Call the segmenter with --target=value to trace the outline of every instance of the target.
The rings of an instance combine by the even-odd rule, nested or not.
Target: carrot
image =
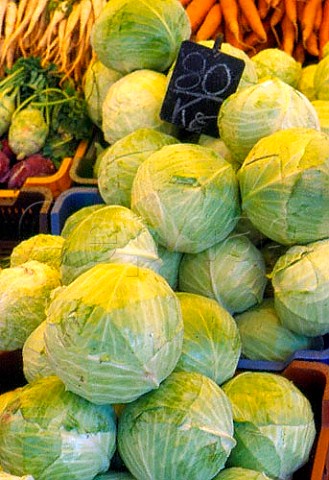
[[[193,0],[186,6],[186,12],[189,18],[191,26],[192,33],[195,33],[202,23],[211,7],[216,3],[216,0]]]
[[[242,11],[246,17],[251,28],[255,32],[259,38],[261,42],[266,42],[267,38],[266,32],[264,28],[256,6],[253,0],[238,0],[238,2]]]
[[[315,31],[312,31],[305,42],[305,48],[310,55],[314,56],[318,56],[319,54],[318,36],[317,35]]]
[[[196,34],[196,39],[197,41],[210,39],[214,37],[217,30],[221,23],[222,19],[222,12],[220,3],[215,3],[209,11],[199,29]]]
[[[303,44],[302,39],[299,39],[297,43],[293,52],[293,56],[297,62],[301,63],[303,65],[305,61],[305,49]]]
[[[63,2],[54,10],[51,17],[47,27],[41,38],[38,43],[38,48],[40,52],[50,44],[52,38],[56,33],[56,31],[61,20],[65,17],[66,13],[67,2]]]
[[[223,17],[225,24],[226,29],[225,38],[228,34],[231,39],[230,44],[233,40],[233,36],[236,43],[241,45],[240,40],[241,33],[239,24],[238,19],[239,10],[238,7],[237,0],[221,0],[222,11]]]
[[[281,41],[277,32],[276,28],[278,24],[280,24],[285,13],[285,4],[283,0],[277,5],[277,7],[276,8],[271,15],[270,20],[270,27],[278,45],[281,45]]]
[[[267,0],[258,0],[257,4],[257,8],[259,13],[260,18],[263,19],[266,17],[269,11],[270,7],[269,2],[268,4]]]
[[[11,37],[12,33],[14,32],[16,19],[17,15],[17,5],[14,0],[10,0],[7,5],[6,14],[4,33],[5,33],[5,38],[4,45],[2,49],[2,61],[5,61],[8,68],[11,68],[14,62],[15,58],[16,46],[16,42],[11,44],[10,48],[5,49],[6,39]]]
[[[83,39],[86,35],[86,27],[89,20],[90,23],[94,23],[94,19],[91,1],[89,0],[81,0],[80,20],[79,27],[79,43],[81,43]],[[87,39],[86,37],[87,42],[89,42],[89,35]]]
[[[192,1],[190,0],[180,0],[180,4],[181,3],[183,7],[185,7]]]
[[[285,14],[281,22],[282,32],[282,46],[281,44],[283,51],[284,51],[289,54],[292,55],[294,49],[295,37],[295,29],[293,24],[287,15]]]
[[[319,4],[321,4],[321,0],[308,0],[305,4],[302,19],[301,17],[302,37],[304,42],[304,44],[311,33],[312,32],[315,21],[316,14]]]
[[[319,55],[321,59],[323,56],[323,50],[326,43],[329,42],[329,0],[324,0],[323,6],[322,17],[321,23],[319,31]]]
[[[32,32],[34,28],[38,23],[42,14],[45,10],[48,3],[48,0],[38,0],[38,1],[34,10],[27,29],[23,35],[23,40],[29,36]]]
[[[293,24],[295,29],[295,36],[297,42],[298,36],[297,16],[297,0],[284,0],[286,14],[289,19]]]
[[[319,31],[322,19],[322,15],[323,11],[322,7],[322,3],[321,1],[318,5],[314,22],[313,30],[316,32],[318,32]]]

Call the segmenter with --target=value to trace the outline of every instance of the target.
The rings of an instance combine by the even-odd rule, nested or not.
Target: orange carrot
[[[225,24],[226,29],[225,38],[226,38],[228,34],[232,42],[234,36],[235,43],[240,44],[241,36],[240,28],[238,20],[239,11],[238,7],[237,0],[222,0],[220,1],[222,8],[222,12]]]
[[[322,17],[321,23],[319,31],[319,55],[321,59],[323,56],[323,49],[326,43],[329,42],[329,0],[324,0],[323,6]]]
[[[266,42],[267,38],[266,32],[264,28],[256,6],[253,0],[238,0],[241,9],[249,23],[249,24],[252,29],[258,36],[261,42]]]
[[[257,8],[259,13],[260,18],[263,19],[266,17],[270,9],[270,5],[268,1],[266,0],[258,0]]]
[[[239,38],[243,38],[238,25],[238,31],[235,33],[232,32],[227,23],[224,23],[224,34],[225,42],[226,42],[235,47],[240,49],[245,50],[247,46],[241,42],[240,42]]]
[[[301,63],[303,65],[305,61],[305,49],[303,44],[302,39],[299,39],[297,43],[293,52],[293,56],[297,62]]]
[[[202,23],[211,7],[216,3],[216,0],[191,0],[191,1],[186,8],[186,12],[189,18],[191,26],[192,33],[195,33]]]
[[[292,55],[294,49],[295,39],[295,28],[293,24],[286,14],[285,14],[281,22],[282,32],[282,46],[281,44],[283,51],[284,51],[289,54]]]
[[[209,11],[199,29],[196,34],[196,39],[197,41],[210,39],[213,38],[221,23],[222,19],[222,13],[221,6],[219,3],[215,3]]]
[[[297,41],[298,36],[297,17],[297,0],[284,0],[286,14],[287,16],[293,24],[295,29],[295,37]]]
[[[305,4],[301,21],[302,31],[302,37],[304,42],[304,44],[311,33],[312,32],[315,21],[316,14],[319,4],[321,4],[321,0],[308,0]]]
[[[321,1],[318,5],[314,22],[313,30],[316,32],[318,32],[319,31],[322,19],[322,15],[323,11],[322,7],[322,3]]]
[[[277,5],[277,6],[275,10],[273,12],[270,18],[270,27],[272,31],[278,45],[280,45],[281,41],[278,34],[276,29],[277,25],[281,22],[283,17],[285,13],[285,5],[283,0]]]
[[[307,39],[305,43],[305,48],[310,55],[314,56],[318,56],[319,54],[318,36],[317,36],[316,32],[312,31]]]
[[[180,0],[180,4],[181,3],[183,7],[185,7],[192,1],[190,0]]]

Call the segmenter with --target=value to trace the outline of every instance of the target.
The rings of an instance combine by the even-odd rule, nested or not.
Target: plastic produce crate
[[[80,186],[97,187],[97,179],[93,175],[93,171],[94,165],[96,161],[96,150],[95,143],[91,142],[89,146],[86,142],[81,142],[80,147],[79,155],[75,156],[72,163],[69,174],[74,185]]]
[[[83,207],[95,204],[100,204],[104,202],[97,188],[93,187],[73,187],[68,190],[61,193],[55,201],[50,214],[50,219],[51,233],[55,235],[60,235],[66,219],[73,213]]]
[[[39,233],[50,233],[50,213],[53,197],[50,189],[43,187],[24,187],[20,190],[0,190],[0,257],[5,258],[9,256],[13,248],[21,241]]]

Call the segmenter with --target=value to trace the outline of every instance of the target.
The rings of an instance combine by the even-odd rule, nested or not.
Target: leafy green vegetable
[[[229,468],[226,468],[219,473],[219,474],[215,476],[213,480],[272,480],[268,476],[261,472],[254,470],[247,469],[239,467],[233,467]]]
[[[44,337],[44,333],[46,326],[46,320],[45,320],[37,326],[26,339],[22,348],[23,370],[26,380],[30,383],[43,377],[54,375],[54,371],[50,366],[46,355]]]
[[[29,260],[37,260],[43,263],[45,263],[55,268],[60,268],[62,248],[64,242],[64,238],[58,235],[39,233],[19,242],[12,250],[10,256],[10,265],[11,267],[19,265]]]
[[[297,88],[302,72],[302,67],[301,63],[295,60],[293,56],[290,55],[283,50],[278,48],[265,48],[251,57],[251,59],[255,66],[260,81],[265,77],[276,77],[295,88]]]
[[[138,479],[150,480],[156,478],[182,480],[211,480],[219,470],[223,468],[231,451],[235,444],[233,437],[233,426],[231,405],[223,391],[217,384],[207,377],[195,372],[174,372],[165,379],[157,389],[142,396],[135,401],[125,406],[118,422],[118,450],[129,471]],[[161,461],[159,461],[159,452],[161,452]]]

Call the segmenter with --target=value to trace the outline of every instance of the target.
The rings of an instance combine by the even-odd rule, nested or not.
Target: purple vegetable
[[[0,150],[11,160],[16,160],[16,156],[14,152],[12,150],[9,145],[8,139],[6,138],[4,138],[0,140]]]
[[[6,154],[2,151],[0,149],[0,183],[3,183],[7,181],[9,175],[10,169],[10,160]]]
[[[9,189],[14,188],[20,188],[24,183],[27,178],[33,176],[33,177],[46,176],[56,173],[56,168],[51,160],[52,159],[47,158],[40,154],[34,154],[20,161],[13,166],[10,171],[10,176],[7,185]]]

